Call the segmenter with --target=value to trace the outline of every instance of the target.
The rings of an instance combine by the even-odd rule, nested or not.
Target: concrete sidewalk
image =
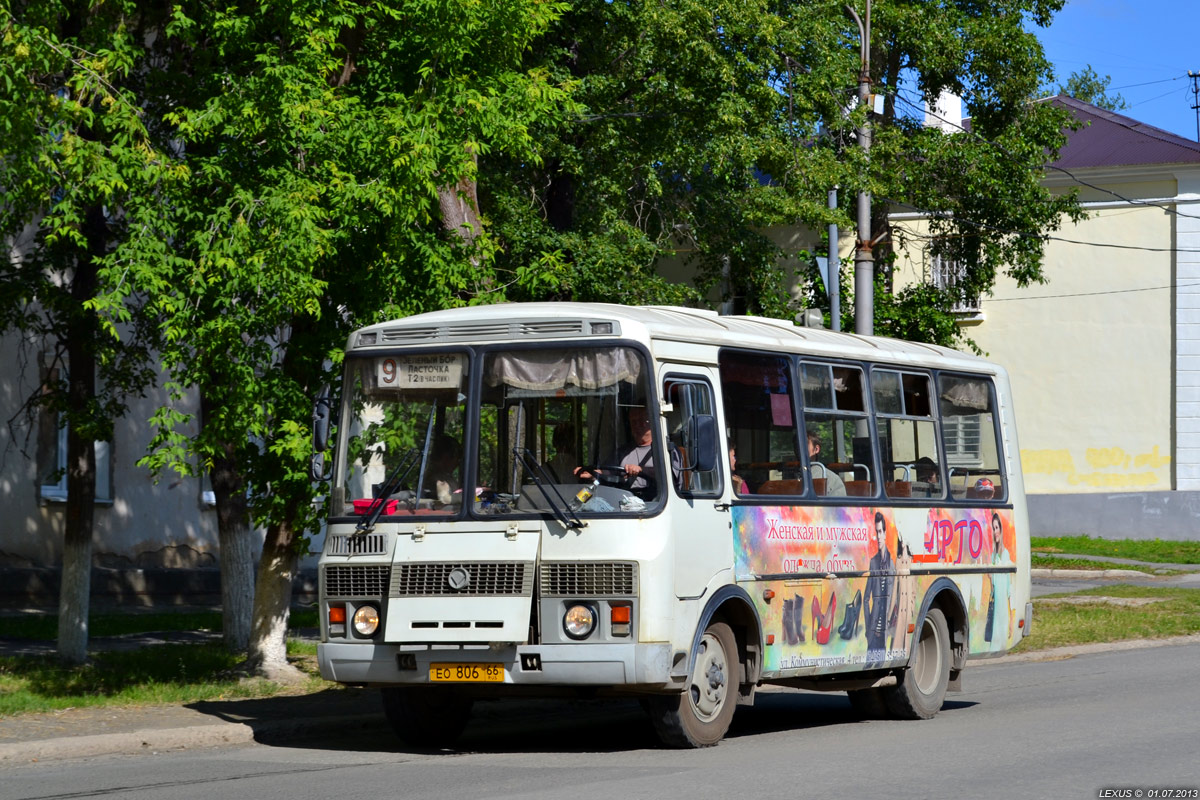
[[[332,733],[386,725],[377,690],[333,688],[314,694],[244,700],[210,701],[181,706],[73,708],[51,713],[29,714],[0,718],[0,767],[42,761],[113,754],[135,754],[256,742],[291,741],[308,735]]]

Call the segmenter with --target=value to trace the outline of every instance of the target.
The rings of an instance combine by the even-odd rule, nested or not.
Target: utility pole
[[[837,223],[833,222],[828,225],[828,283],[827,288],[830,304],[831,327],[832,331],[841,331],[840,286],[840,268],[839,231]],[[828,192],[828,206],[831,211],[836,214],[838,207],[838,190],[836,186]]]
[[[1194,72],[1189,69],[1188,76],[1192,81],[1193,103],[1192,108],[1196,111],[1197,127],[1197,142],[1200,142],[1200,71]]]
[[[855,256],[855,332],[864,335],[873,335],[874,263],[871,242],[871,195],[864,190],[859,190],[857,202],[857,215],[858,237]],[[859,106],[870,106],[870,18],[871,2],[867,0],[866,5],[865,21],[849,6],[845,7],[857,24],[860,32],[860,69],[858,87]],[[856,132],[859,143],[865,154],[869,153],[872,135],[868,116]]]

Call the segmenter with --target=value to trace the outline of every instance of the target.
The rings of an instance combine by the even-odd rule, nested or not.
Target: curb
[[[215,722],[183,727],[154,729],[118,733],[63,737],[0,744],[0,767],[27,763],[120,754],[155,753],[162,751],[267,742],[283,738],[365,727],[385,722],[381,713],[299,720],[280,720],[253,725],[237,722]]]
[[[1136,639],[1058,647],[1024,653],[1011,654],[996,658],[968,661],[968,667],[975,667],[1019,663],[1063,660],[1077,656],[1108,652],[1196,644],[1200,644],[1200,633],[1157,639]]]
[[[1160,577],[1153,574],[1137,570],[1117,569],[1095,570],[1075,569],[1033,568],[1030,573],[1032,578],[1086,579],[1107,578],[1139,578],[1154,579]]]

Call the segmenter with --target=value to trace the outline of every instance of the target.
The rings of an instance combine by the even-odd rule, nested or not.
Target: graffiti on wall
[[[1084,490],[1088,488],[1109,489],[1142,489],[1158,485],[1163,486],[1169,484],[1169,477],[1161,471],[1170,464],[1171,457],[1161,454],[1159,445],[1155,445],[1150,451],[1132,454],[1120,447],[1105,447],[1087,448],[1084,453],[1084,471],[1078,470],[1071,449],[1021,450],[1022,467],[1025,475],[1047,475],[1064,477],[1067,484]]]

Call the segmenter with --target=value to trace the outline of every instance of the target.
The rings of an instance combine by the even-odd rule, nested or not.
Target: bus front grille
[[[361,566],[357,565],[331,565],[324,568],[322,575],[324,583],[324,596],[329,597],[383,597],[388,588],[391,568],[386,565]]]
[[[531,562],[426,562],[396,564],[391,579],[390,597],[421,596],[532,596],[534,568]]]
[[[558,597],[610,596],[635,596],[637,589],[637,571],[635,562],[543,562],[541,566],[541,592],[543,596]]]
[[[370,534],[331,535],[326,538],[326,554],[336,556],[369,555],[385,555],[388,551],[388,539],[383,533],[368,533]]]

